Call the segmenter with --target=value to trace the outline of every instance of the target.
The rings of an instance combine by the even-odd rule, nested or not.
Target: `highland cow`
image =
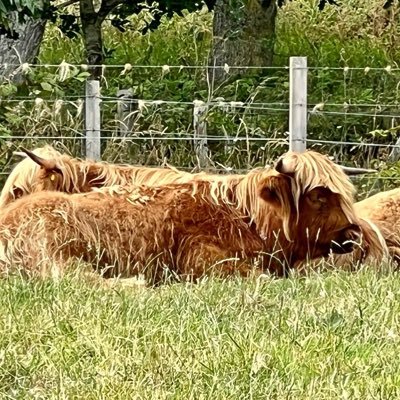
[[[358,215],[373,222],[381,232],[384,239],[389,250],[389,252],[394,261],[398,263],[400,262],[400,188],[389,190],[390,191],[381,192],[354,204],[355,210]]]
[[[260,269],[273,271],[280,275],[303,260],[327,256],[330,252],[345,253],[352,251],[360,230],[353,208],[353,186],[340,167],[326,157],[312,151],[300,154],[290,152],[281,158],[274,168],[251,171],[244,176],[226,176],[214,181],[194,179],[190,182],[153,187],[132,187],[102,188],[83,194],[70,194],[46,191],[25,196],[6,207],[0,217],[1,259],[4,267],[19,266],[27,270],[41,269],[48,265],[57,265],[63,268],[72,260],[79,259],[108,270],[107,274],[128,276],[143,272],[150,280],[158,280],[163,267],[167,266],[175,275],[197,277],[211,273],[226,275],[234,273],[246,275],[253,269],[254,259],[258,259]]]
[[[92,188],[117,185],[125,186],[134,184],[159,185],[166,183],[184,183],[192,180],[194,175],[201,177],[205,173],[191,174],[171,167],[161,168],[114,164],[77,159],[60,153],[50,146],[44,146],[33,151],[25,150],[18,154],[26,157],[12,170],[0,194],[0,208],[4,208],[7,204],[25,195],[45,190],[51,190],[69,193],[82,193],[90,191]]]

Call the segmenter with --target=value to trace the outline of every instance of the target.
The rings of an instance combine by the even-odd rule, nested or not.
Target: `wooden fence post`
[[[122,89],[117,92],[118,101],[117,106],[117,119],[119,123],[118,132],[120,136],[125,136],[132,131],[133,124],[133,120],[132,113],[137,105],[132,102],[133,92],[131,89]]]
[[[100,82],[97,80],[87,80],[85,88],[85,122],[86,144],[86,158],[92,159],[97,161],[101,159],[101,149],[100,128],[101,124],[100,117],[101,117],[100,110]]]
[[[289,82],[290,88],[289,111],[289,151],[304,152],[307,146],[306,140],[307,136],[307,57],[290,57],[290,65]]]
[[[400,139],[399,137],[396,141],[395,145],[399,147],[392,147],[392,149],[389,155],[388,160],[391,162],[396,162],[400,159]]]
[[[208,164],[208,158],[207,135],[207,129],[206,118],[208,107],[203,101],[195,100],[193,101],[194,107],[193,112],[194,140],[195,150],[198,160],[199,167],[202,168],[206,167]]]

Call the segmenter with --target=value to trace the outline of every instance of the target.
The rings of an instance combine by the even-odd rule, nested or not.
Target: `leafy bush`
[[[383,166],[390,149],[350,145],[316,144],[321,141],[393,143],[398,134],[399,72],[395,69],[400,50],[398,15],[399,5],[394,3],[390,11],[383,9],[384,0],[345,0],[338,6],[327,5],[321,13],[313,0],[297,0],[286,4],[278,13],[274,64],[280,68],[237,77],[231,72],[226,82],[219,86],[213,85],[212,70],[207,70],[212,34],[212,14],[206,9],[169,18],[163,16],[158,30],[143,33],[146,25],[159,10],[150,8],[130,17],[130,29],[123,34],[111,26],[105,26],[105,48],[108,55],[107,63],[120,66],[105,68],[102,84],[102,116],[103,156],[110,160],[136,163],[157,164],[167,161],[182,167],[192,168],[197,165],[192,140],[158,139],[169,132],[182,139],[193,137],[193,100],[213,101],[206,115],[209,150],[214,168],[223,165],[234,170],[264,165],[285,150],[288,126],[288,58],[293,55],[307,56],[310,67],[308,97],[311,112],[309,119],[309,146],[331,154],[339,161],[362,166]],[[64,67],[39,67],[26,71],[27,85],[17,88],[7,82],[0,85],[0,131],[3,136],[39,135],[44,136],[79,136],[83,133],[82,102],[86,73],[84,68]],[[83,47],[80,38],[63,38],[56,27],[49,24],[38,61],[43,64],[59,65],[63,60],[78,65],[83,62]],[[127,120],[133,131],[126,137],[116,115],[117,109],[116,95],[120,89],[131,89],[134,99],[166,101],[158,104],[134,103],[131,108],[131,117]],[[61,141],[73,154],[80,154],[82,139]],[[2,141],[1,149],[9,155],[17,141]],[[234,103],[221,107],[218,103],[223,100]],[[263,136],[274,142],[262,141]],[[183,66],[173,69],[168,65]],[[187,68],[196,65],[204,68]],[[33,101],[37,97],[44,100]]]

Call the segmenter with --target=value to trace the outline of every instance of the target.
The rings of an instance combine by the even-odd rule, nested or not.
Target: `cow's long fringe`
[[[349,178],[346,176],[338,165],[332,162],[327,162],[327,156],[312,151],[308,151],[304,153],[288,153],[284,156],[289,164],[292,157],[292,163],[294,171],[293,178],[295,181],[295,185],[292,185],[292,191],[295,201],[295,206],[298,208],[300,196],[306,192],[318,187],[324,186],[334,193],[340,194],[342,208],[349,220],[353,214],[353,206],[355,189]]]

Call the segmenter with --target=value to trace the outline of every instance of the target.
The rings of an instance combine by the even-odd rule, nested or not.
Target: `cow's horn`
[[[21,146],[22,151],[35,162],[39,165],[47,170],[53,170],[57,169],[57,165],[55,161],[51,160],[45,159],[35,154],[31,151],[26,149]]]
[[[27,154],[26,153],[21,151],[22,152],[18,151],[14,151],[13,154],[13,155],[18,156],[25,158],[27,157]]]
[[[295,172],[296,164],[296,159],[293,157],[285,157],[287,158],[281,157],[277,162],[275,166],[276,171],[277,171],[283,174],[292,174]]]
[[[350,176],[353,175],[358,175],[372,173],[376,173],[377,171],[378,170],[371,169],[357,168],[344,166],[340,166],[340,167],[346,174]]]

